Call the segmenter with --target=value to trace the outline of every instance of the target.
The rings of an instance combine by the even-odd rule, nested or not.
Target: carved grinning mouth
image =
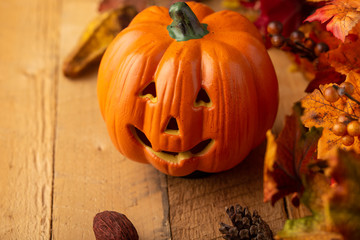
[[[192,148],[186,151],[182,152],[161,151],[157,152],[152,149],[152,146],[150,141],[143,132],[134,126],[130,126],[131,132],[132,132],[136,139],[150,151],[160,158],[170,162],[179,162],[179,161],[184,159],[188,159],[195,156],[199,156],[204,154],[210,150],[214,142],[214,140],[213,139],[209,139],[202,141],[198,144]]]

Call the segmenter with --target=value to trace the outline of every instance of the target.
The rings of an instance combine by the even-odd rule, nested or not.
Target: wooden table
[[[263,159],[265,148],[265,143],[253,151],[244,162],[230,171],[195,179],[170,177],[159,172],[149,165],[140,164],[126,159],[119,154],[111,143],[99,111],[96,94],[96,69],[75,80],[65,78],[60,70],[63,60],[73,47],[85,26],[97,13],[98,0],[11,0],[0,2],[0,90],[0,239],[53,239],[66,240],[95,239],[92,228],[93,217],[100,211],[113,210],[126,214],[136,227],[141,240],[166,239],[180,240],[203,239],[222,239],[218,228],[221,221],[229,223],[224,210],[225,206],[238,203],[258,211],[275,232],[281,229],[287,218],[302,215],[302,211],[293,210],[285,201],[280,201],[274,206],[263,203],[262,184]],[[291,63],[282,52],[270,50],[279,77],[281,98],[279,117],[274,127],[277,131],[281,128],[284,115],[290,111],[293,102],[301,97],[306,83],[301,74],[287,71]],[[218,1],[207,1],[218,10],[221,6]]]

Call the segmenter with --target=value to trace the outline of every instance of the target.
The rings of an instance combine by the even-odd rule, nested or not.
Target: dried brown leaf
[[[72,52],[68,55],[63,64],[63,72],[66,77],[77,77],[94,62],[98,62],[101,58],[108,46],[118,33],[128,25],[132,19],[137,13],[133,7],[128,6],[110,10],[110,11],[103,13],[96,17],[93,21],[89,23]]]

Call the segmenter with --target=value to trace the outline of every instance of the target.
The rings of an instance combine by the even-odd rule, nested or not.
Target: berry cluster
[[[333,103],[339,100],[341,96],[342,97],[345,96],[356,102],[358,102],[354,99],[353,99],[351,95],[353,94],[355,89],[353,85],[354,84],[352,84],[348,82],[344,82],[339,86],[334,85],[327,87],[324,91],[324,97],[328,102]]]
[[[289,38],[285,38],[282,34],[283,27],[282,23],[277,21],[273,21],[268,24],[267,29],[270,39],[271,43],[274,47],[281,48],[284,50],[292,52],[311,61],[315,60],[320,54],[329,50],[329,46],[321,42],[317,43],[310,38],[306,38],[304,32],[297,30],[293,31],[290,35]]]
[[[346,113],[343,113],[339,115],[336,123],[332,127],[332,132],[336,135],[341,137],[341,141],[343,145],[347,146],[351,146],[354,142],[356,137],[360,138],[360,119],[350,115]],[[326,88],[323,93],[325,100],[331,103],[338,101],[342,97],[346,97],[350,99],[359,105],[360,105],[360,102],[353,98],[352,95],[354,92],[354,87],[351,83],[345,82],[338,86],[334,85]]]
[[[341,137],[341,141],[343,145],[347,146],[351,146],[354,142],[355,140],[355,136],[359,138],[360,134],[360,122],[357,120],[351,117],[348,114],[344,113],[338,116],[337,122],[333,125],[332,130],[334,134]]]

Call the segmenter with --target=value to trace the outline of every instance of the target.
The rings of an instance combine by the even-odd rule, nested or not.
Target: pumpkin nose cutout
[[[144,88],[140,94],[140,97],[148,98],[149,99],[153,102],[156,102],[157,98],[156,90],[156,86],[154,81],[151,82]]]
[[[204,88],[201,88],[196,98],[194,105],[197,107],[202,106],[206,107],[210,107],[211,105],[211,100],[208,94]]]
[[[171,117],[169,121],[165,130],[165,134],[166,133],[174,135],[179,135],[179,129],[177,121],[174,117]]]

